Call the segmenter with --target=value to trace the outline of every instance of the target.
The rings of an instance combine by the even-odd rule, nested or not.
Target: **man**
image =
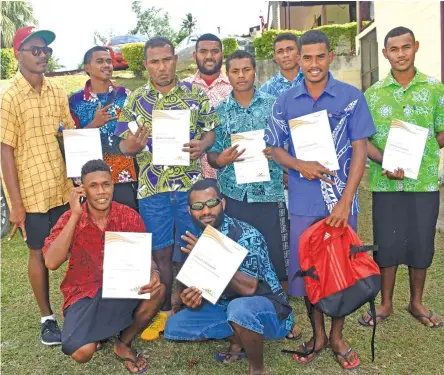
[[[52,50],[48,45],[54,41],[56,35],[51,31],[37,31],[33,26],[18,29],[13,40],[14,53],[19,65],[18,72],[1,93],[1,163],[3,183],[8,204],[10,208],[10,219],[13,224],[10,240],[19,228],[29,250],[28,276],[41,313],[41,342],[46,345],[61,344],[61,334],[51,307],[49,297],[48,272],[45,266],[41,251],[44,241],[59,218],[68,208],[67,204],[72,188],[72,181],[67,178],[65,164],[56,137],[58,130],[75,128],[69,112],[68,100],[65,91],[44,77]]]
[[[195,223],[203,230],[209,224],[248,250],[247,256],[229,283],[227,288],[216,305],[203,301],[201,291],[192,286],[182,291],[181,298],[187,308],[179,312],[168,320],[165,332],[166,339],[181,341],[194,341],[210,339],[229,339],[230,346],[227,352],[218,352],[215,359],[221,362],[230,363],[248,357],[250,374],[264,374],[263,340],[284,338],[291,328],[293,319],[293,314],[268,257],[267,246],[263,236],[251,225],[230,217],[224,213],[226,204],[214,180],[203,180],[196,183],[189,191],[189,211]],[[184,236],[188,244],[183,250],[189,253],[198,239],[194,235]]]
[[[128,299],[102,299],[102,290],[104,246],[104,232],[146,232],[145,226],[140,216],[131,208],[112,201],[114,187],[109,166],[102,160],[91,160],[82,167],[81,178],[82,185],[71,192],[70,209],[58,221],[51,234],[46,240],[43,250],[46,266],[52,270],[57,270],[64,262],[69,261],[61,288],[64,298],[63,311],[65,318],[62,335],[62,351],[81,364],[91,360],[96,350],[101,348],[101,341],[117,334],[120,334],[114,345],[114,353],[131,373],[141,373],[147,370],[147,360],[131,348],[131,343],[157,313],[163,301],[165,290],[160,281],[159,271],[153,260],[151,267],[151,275],[149,284],[141,287],[139,294],[151,293],[150,300]],[[79,200],[86,196],[86,202],[82,205]]]
[[[196,43],[196,50],[192,53],[197,65],[198,70],[194,75],[184,80],[200,87],[206,92],[211,104],[214,108],[228,96],[232,89],[231,85],[226,75],[221,69],[224,57],[223,49],[221,40],[215,35],[211,34],[203,34],[198,39]],[[211,167],[208,163],[206,153],[201,156],[202,169],[205,178],[216,178],[216,170]]]
[[[260,89],[262,91],[277,98],[283,93],[296,86],[302,80],[303,76],[299,66],[299,44],[297,36],[291,33],[283,33],[277,35],[273,42],[274,46],[274,60],[279,66],[279,72],[269,79]]]
[[[358,89],[343,82],[335,80],[329,72],[329,65],[333,59],[328,38],[322,31],[313,30],[305,33],[301,38],[301,67],[304,78],[301,83],[279,97],[273,107],[273,112],[265,136],[266,142],[272,146],[270,153],[273,159],[289,170],[290,249],[289,280],[290,280],[289,293],[294,296],[307,296],[302,278],[294,278],[295,273],[300,269],[298,251],[300,236],[309,226],[319,219],[328,217],[327,224],[335,227],[350,225],[356,231],[359,208],[356,192],[365,169],[366,160],[367,138],[375,132],[373,122],[363,94]],[[323,110],[327,111],[340,169],[334,173],[315,161],[303,161],[297,158],[290,133],[289,120]],[[316,342],[315,352],[307,356],[294,355],[293,359],[304,364],[309,363],[324,349],[330,344],[337,360],[344,369],[356,368],[360,362],[359,357],[342,338],[343,318],[332,318],[332,327],[329,338],[325,332],[324,317],[320,311],[315,310]],[[300,347],[299,351],[307,353],[313,348],[313,339]],[[288,152],[282,147],[289,141]],[[310,302],[306,299],[307,307]]]
[[[129,95],[127,103],[123,109],[116,128],[116,134],[122,138],[120,149],[125,155],[135,155],[140,170],[138,179],[139,183],[138,194],[140,212],[148,231],[153,234],[153,255],[161,273],[161,279],[166,288],[166,296],[164,305],[151,326],[141,334],[142,340],[155,340],[163,330],[167,319],[171,314],[171,295],[173,279],[172,261],[173,245],[175,243],[174,261],[183,263],[184,259],[179,248],[184,244],[179,234],[197,231],[187,210],[187,192],[194,182],[202,178],[200,157],[212,144],[214,140],[213,128],[219,123],[217,115],[209,102],[208,98],[201,88],[179,80],[175,74],[177,60],[172,43],[163,37],[155,37],[146,42],[144,49],[144,65],[149,74],[149,82]],[[190,142],[184,145],[184,151],[190,152],[190,166],[165,166],[153,164],[152,129],[152,110],[191,110],[190,123]],[[128,123],[136,121],[139,127],[135,134],[129,131]]]
[[[433,260],[436,225],[439,212],[439,196],[438,173],[440,150],[444,145],[444,85],[437,80],[422,73],[415,66],[415,56],[419,47],[412,31],[404,27],[396,27],[385,36],[383,53],[385,58],[390,62],[391,70],[384,79],[376,83],[365,93],[377,130],[368,143],[368,155],[371,160],[370,169],[370,189],[373,193],[373,228],[375,242],[378,246],[378,252],[373,256],[381,269],[382,284],[381,293],[382,299],[381,304],[377,309],[377,322],[384,320],[393,313],[393,297],[396,274],[399,265],[406,264],[409,268],[410,292],[410,302],[406,310],[427,327],[435,328],[444,326],[440,317],[423,304],[422,300],[427,270]],[[429,131],[417,180],[405,177],[403,169],[399,169],[391,172],[381,168],[385,147],[391,124],[394,119],[405,121],[428,129]],[[366,313],[360,320],[362,325],[373,326],[372,318]]]
[[[136,187],[137,179],[133,157],[122,155],[119,149],[120,138],[114,135],[117,119],[129,93],[124,87],[114,86],[111,80],[113,69],[112,60],[108,50],[100,46],[95,46],[87,51],[84,56],[84,69],[90,78],[86,83],[84,88],[73,94],[69,100],[71,112],[77,128],[100,128],[103,156],[105,161],[111,168],[114,186],[114,200],[137,210]]]

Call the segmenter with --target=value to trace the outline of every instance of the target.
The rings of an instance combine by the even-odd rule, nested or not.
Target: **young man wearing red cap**
[[[44,30],[38,31],[31,26],[18,29],[13,41],[14,53],[19,65],[19,70],[0,94],[2,127],[0,132],[2,178],[6,196],[11,211],[10,216],[13,227],[10,238],[14,236],[15,232],[19,229],[30,250],[28,268],[29,279],[41,313],[41,342],[46,345],[56,345],[61,343],[61,334],[50,305],[49,298],[48,271],[45,266],[41,251],[44,241],[59,218],[69,207],[68,203],[73,182],[67,178],[65,164],[56,137],[59,129],[74,128],[74,123],[70,114],[67,95],[63,90],[44,77],[52,50],[48,45],[55,40],[54,32]]]

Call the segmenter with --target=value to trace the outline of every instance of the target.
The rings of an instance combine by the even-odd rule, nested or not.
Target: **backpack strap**
[[[295,278],[300,277],[310,277],[314,279],[315,280],[319,281],[319,276],[314,273],[316,270],[315,266],[313,266],[307,270],[303,271],[301,270],[297,271],[293,277],[292,281],[294,281]]]
[[[373,245],[357,246],[351,245],[350,248],[350,255],[354,255],[361,252],[374,251],[378,251],[378,245]]]
[[[370,305],[370,310],[373,323],[373,329],[371,343],[372,362],[374,362],[375,356],[375,339],[377,320],[376,312],[375,301],[373,298],[369,303]]]

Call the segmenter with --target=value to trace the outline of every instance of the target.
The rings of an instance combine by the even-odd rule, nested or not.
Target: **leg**
[[[353,351],[349,345],[345,342],[342,336],[342,332],[344,324],[345,318],[332,318],[332,324],[330,334],[330,344],[336,359],[339,363],[344,369],[352,369],[358,367],[360,364],[360,359],[357,353]]]
[[[243,347],[247,353],[249,362],[249,375],[259,375],[264,374],[264,364],[263,349],[264,337],[263,335],[247,329],[235,323],[232,323],[232,327],[233,327],[236,335],[236,339],[232,343],[230,351],[234,351],[238,347]],[[237,341],[242,345],[236,344]]]
[[[76,362],[81,363],[85,363],[89,362],[92,358],[95,352],[97,345],[97,343],[89,343],[76,350],[71,356]]]
[[[171,299],[173,280],[172,257],[172,246],[168,246],[168,247],[157,250],[153,252],[153,257],[159,269],[162,284],[165,286],[165,298],[163,304],[161,308],[162,311],[171,311]]]
[[[430,311],[427,307],[423,305],[422,300],[426,277],[427,269],[421,269],[417,268],[409,267],[410,291],[411,295],[410,299],[410,303],[407,310],[421,322],[425,325],[431,328],[439,327],[443,324],[439,316]]]
[[[40,311],[42,317],[52,315],[52,310],[50,306],[49,291],[48,269],[45,266],[43,257],[41,249],[37,250],[30,249],[29,255],[28,270],[28,274],[31,285],[39,307]]]

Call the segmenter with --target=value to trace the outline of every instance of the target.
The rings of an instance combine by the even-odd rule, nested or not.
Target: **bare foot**
[[[295,324],[290,332],[288,333],[286,337],[288,339],[292,339],[297,340],[301,338],[302,336],[302,330],[298,327]]]

